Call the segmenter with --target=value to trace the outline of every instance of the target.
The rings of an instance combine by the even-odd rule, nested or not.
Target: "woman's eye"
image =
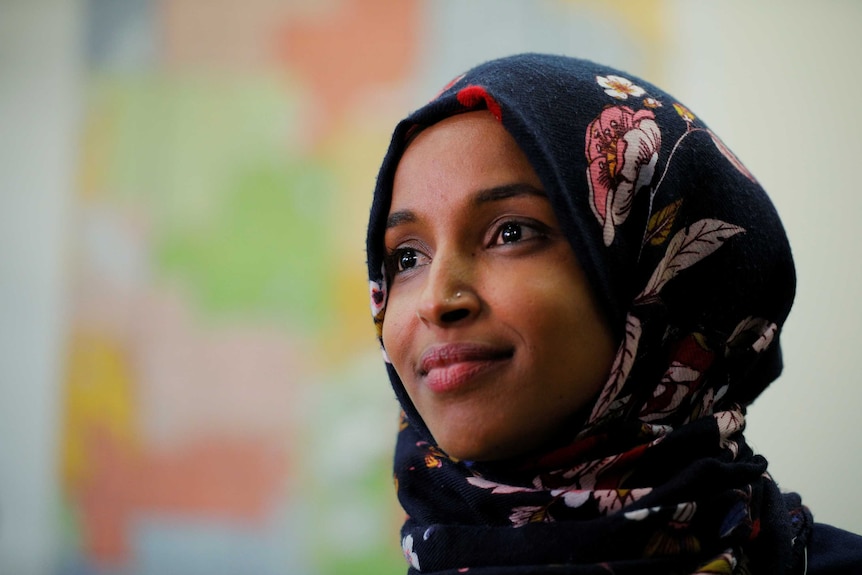
[[[417,262],[417,255],[415,250],[411,248],[400,250],[397,253],[397,268],[399,272],[414,267]]]
[[[522,225],[514,222],[508,222],[502,226],[499,233],[499,238],[501,243],[510,243],[519,241],[522,237]]]
[[[404,247],[406,248],[398,248],[392,251],[388,257],[386,265],[396,274],[398,274],[428,263],[428,257],[422,252],[414,248]]]
[[[510,244],[532,239],[546,234],[538,223],[534,225],[522,223],[515,221],[508,221],[501,224],[496,230],[491,245],[501,245]]]

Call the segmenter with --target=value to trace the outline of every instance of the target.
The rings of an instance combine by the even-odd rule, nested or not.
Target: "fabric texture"
[[[642,573],[802,573],[812,519],[796,495],[782,495],[767,471],[767,462],[747,445],[744,435],[746,407],[781,373],[779,335],[795,294],[795,272],[788,242],[773,205],[754,177],[701,119],[667,93],[634,76],[586,61],[558,56],[528,54],[487,62],[456,78],[429,103],[398,124],[377,180],[367,239],[372,312],[380,337],[387,301],[383,238],[395,168],[412,134],[447,117],[470,110],[488,109],[514,138],[540,178],[560,224],[620,344],[608,378],[594,403],[544,449],[515,461],[477,463],[452,460],[436,444],[387,359],[388,375],[403,410],[394,467],[399,499],[408,516],[401,533],[410,573],[534,574]]]
[[[828,525],[816,523],[812,527],[811,541],[805,558],[807,570],[807,575],[858,575],[862,561],[862,536],[857,535]]]

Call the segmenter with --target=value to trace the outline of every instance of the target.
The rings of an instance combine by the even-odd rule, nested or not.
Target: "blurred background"
[[[380,574],[404,572],[397,532],[403,516],[394,499],[389,466],[398,417],[368,316],[363,233],[375,175],[394,123],[464,69],[489,58],[527,50],[571,54],[614,65],[664,86],[718,132],[771,193],[790,234],[800,277],[797,304],[784,333],[786,373],[751,409],[749,435],[783,488],[801,491],[817,518],[862,533],[862,497],[854,490],[862,476],[862,383],[858,375],[861,268],[857,231],[862,208],[855,165],[861,159],[862,3],[847,1],[523,0],[0,0],[0,573],[13,575]]]

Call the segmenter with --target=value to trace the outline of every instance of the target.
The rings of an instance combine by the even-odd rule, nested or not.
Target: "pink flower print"
[[[645,90],[634,84],[626,78],[614,75],[596,76],[597,83],[604,89],[605,93],[619,100],[626,100],[628,96],[639,97],[645,94]]]
[[[607,108],[588,126],[586,137],[586,155],[589,163],[588,179],[591,208],[603,228],[603,240],[608,247],[613,241],[616,226],[624,222],[631,208],[634,195],[642,187],[652,180],[661,144],[661,134],[652,110],[633,111],[630,107],[617,106]]]
[[[375,317],[383,311],[386,301],[386,283],[384,278],[381,282],[370,281],[369,286],[371,305],[371,312],[373,317]]]
[[[386,290],[387,290],[385,275],[385,269],[383,277],[380,282],[370,281],[369,289],[370,293],[370,306],[378,338],[381,339],[382,346],[382,331],[385,307],[387,296]],[[391,363],[388,358],[384,349],[384,358],[387,363]]]

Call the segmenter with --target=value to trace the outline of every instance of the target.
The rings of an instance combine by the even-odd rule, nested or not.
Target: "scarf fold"
[[[812,520],[797,496],[783,496],[766,470],[766,461],[749,447],[744,436],[746,407],[781,373],[780,330],[794,298],[795,276],[788,241],[774,208],[754,176],[698,117],[667,93],[637,78],[590,62],[564,57],[527,54],[485,63],[454,79],[436,98],[398,124],[379,175],[368,232],[368,259],[373,314],[379,333],[385,317],[386,295],[383,237],[395,167],[415,131],[458,113],[487,108],[514,138],[541,179],[562,230],[576,255],[620,344],[605,386],[585,413],[573,415],[573,426],[542,449],[516,461],[481,463],[454,461],[438,448],[384,352],[390,380],[404,412],[395,455],[395,475],[399,499],[409,517],[402,530],[402,546],[411,574],[771,573],[799,574]]]

